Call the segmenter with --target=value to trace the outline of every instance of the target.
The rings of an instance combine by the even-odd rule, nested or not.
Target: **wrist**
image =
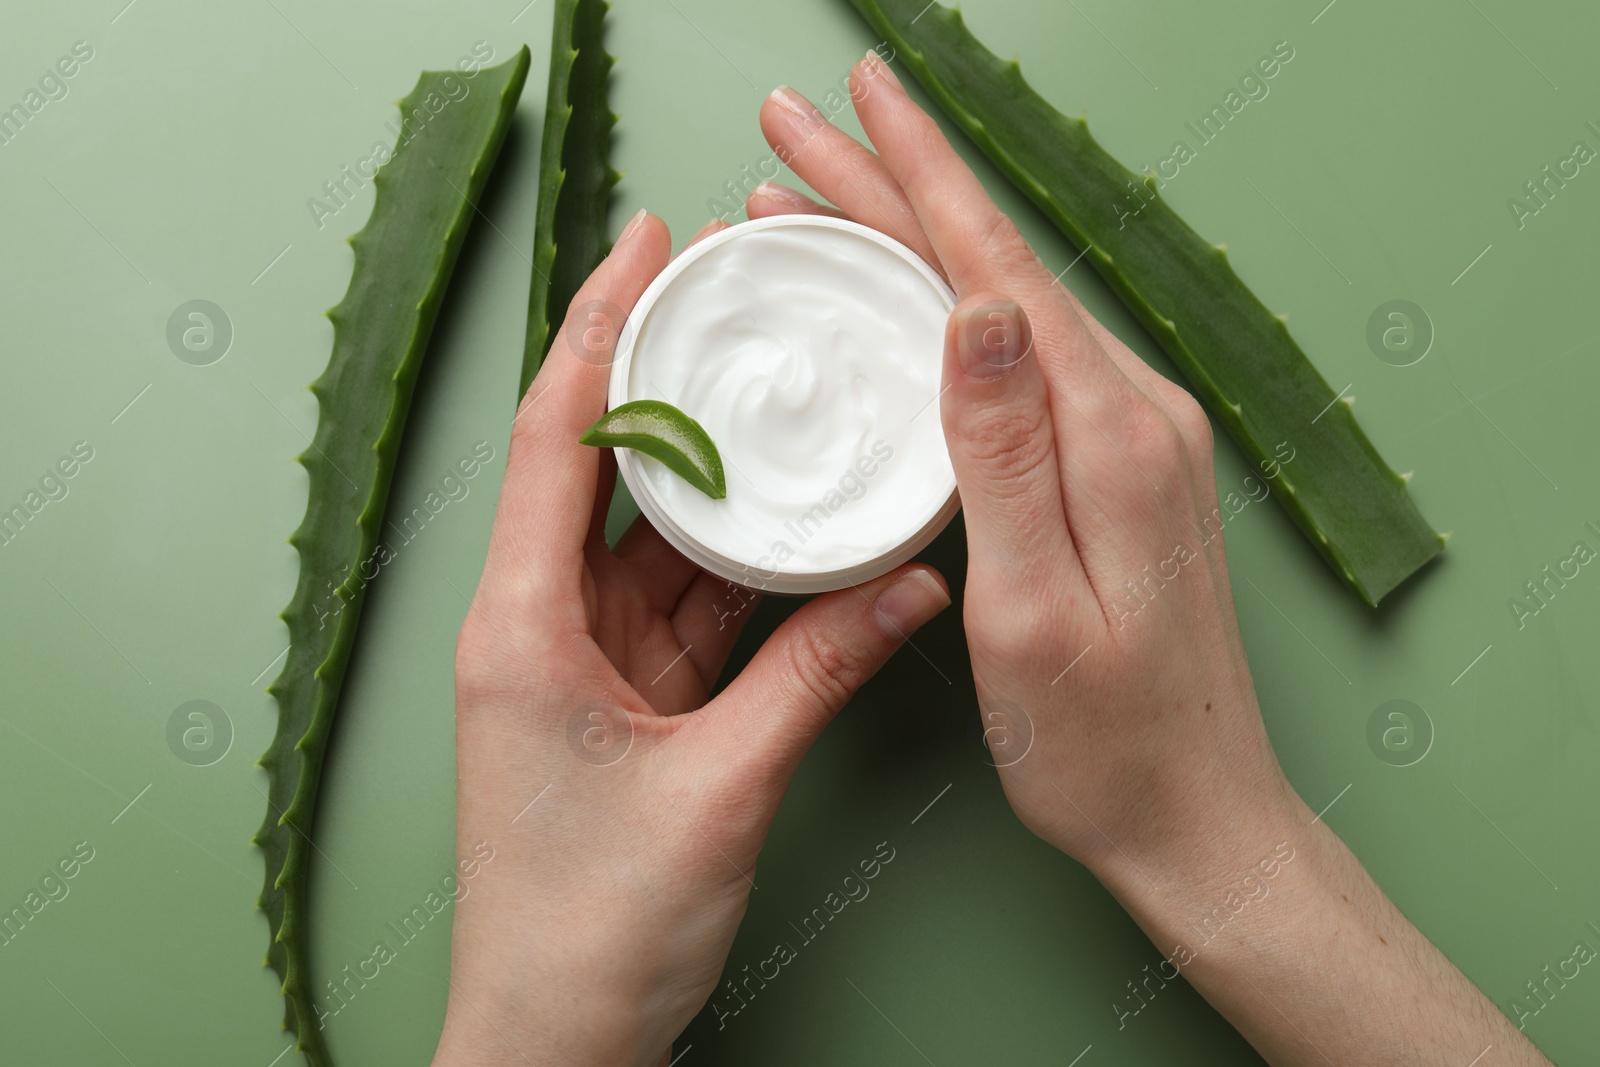
[[[431,1067],[525,1067],[530,1063],[560,1067],[653,1067],[666,1045],[652,1051],[638,1025],[642,1012],[620,1005],[614,1010],[593,1003],[586,995],[564,987],[545,996],[498,1002],[493,994],[466,993],[453,979],[444,1028]]]
[[[1217,989],[1246,989],[1281,971],[1293,971],[1343,937],[1375,934],[1385,910],[1381,894],[1342,842],[1291,790],[1284,804],[1259,808],[1249,816],[1221,822],[1214,833],[1189,837],[1137,871],[1128,864],[1095,872],[1151,939],[1162,959],[1156,968],[1167,982],[1181,975],[1210,999]]]
[[[1510,1063],[1545,1063],[1509,1022],[1394,906],[1335,834],[1297,799],[1291,805],[1229,833],[1195,845],[1190,863],[1146,869],[1149,879],[1108,872],[1101,877],[1153,941],[1160,958],[1132,976],[1113,1004],[1122,1029],[1179,975],[1235,1026],[1269,1063],[1460,1063],[1487,1044],[1506,1051]]]
[[[1150,935],[1164,955],[1197,950],[1197,942],[1213,947],[1225,930],[1242,928],[1241,919],[1261,920],[1268,911],[1267,901],[1290,886],[1302,887],[1307,870],[1323,865],[1328,838],[1339,844],[1279,775],[1263,787],[1194,806],[1208,818],[1115,844],[1086,862],[1089,868]]]
[[[633,965],[608,927],[555,928],[537,925],[519,929],[514,938],[459,921],[470,916],[458,913],[445,1020],[433,1067],[525,1067],[529,1062],[554,1067],[651,1067],[668,1043],[650,975]]]

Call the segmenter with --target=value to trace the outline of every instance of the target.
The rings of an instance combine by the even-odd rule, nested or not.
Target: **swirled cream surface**
[[[840,584],[866,579],[860,574],[890,556],[913,539],[930,540],[953,512],[955,483],[938,411],[944,327],[953,299],[941,280],[910,250],[851,222],[794,216],[743,223],[688,249],[641,301],[612,382],[612,402],[650,398],[673,404],[701,423],[719,449],[725,469],[726,499],[709,499],[655,460],[632,452],[620,457],[640,507],[681,547],[685,539],[757,576],[843,574]]]

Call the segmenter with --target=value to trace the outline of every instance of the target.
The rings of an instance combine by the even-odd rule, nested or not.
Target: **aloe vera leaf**
[[[1339,576],[1371,607],[1440,552],[1444,542],[1419,513],[1401,476],[1388,467],[1355,420],[1349,402],[1341,402],[1289,334],[1283,318],[1270,312],[1234,272],[1223,249],[1198,236],[1159,196],[1155,179],[1130,172],[1095,142],[1084,119],[1063,116],[1027,84],[1017,61],[1001,61],[969,32],[958,11],[919,0],[851,0],[936,102],[1010,180],[1073,242],[1182,370],[1195,392],[1252,462],[1271,466],[1280,441],[1296,451],[1293,466],[1279,473],[1277,499]]]
[[[609,137],[617,118],[607,104],[607,80],[614,60],[603,48],[603,25],[610,4],[602,0],[557,0],[553,21],[549,80],[539,169],[534,253],[524,357],[518,393],[519,401],[541,365],[575,293],[611,248],[606,233],[610,192],[621,176],[609,164]],[[597,313],[608,319],[621,317],[621,309],[601,309]],[[612,329],[621,329],[621,322],[608,322]]]
[[[320,407],[314,442],[298,459],[310,476],[306,516],[290,540],[302,559],[296,591],[282,615],[291,637],[284,669],[269,690],[280,706],[278,730],[259,763],[269,772],[268,811],[254,841],[265,853],[266,883],[258,905],[268,916],[271,938],[266,962],[280,974],[286,1004],[285,1023],[314,1067],[331,1063],[316,1012],[307,961],[307,883],[314,810],[327,741],[349,658],[372,562],[380,562],[378,532],[417,375],[447,284],[526,78],[530,57],[525,47],[512,61],[478,72],[461,98],[445,93],[446,79],[465,81],[458,72],[424,72],[400,106],[406,119],[392,157],[376,174],[373,210],[364,228],[348,240],[355,254],[351,280],[343,300],[327,313],[335,331],[328,367],[311,387]]]
[[[719,450],[701,424],[677,408],[662,401],[647,399],[625,403],[608,412],[580,435],[580,443],[600,447],[627,447],[655,458],[694,487],[714,499],[726,498],[725,476]]]

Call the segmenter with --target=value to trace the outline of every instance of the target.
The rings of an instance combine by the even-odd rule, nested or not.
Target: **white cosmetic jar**
[[[703,425],[723,460],[727,495],[718,501],[699,492],[655,459],[626,448],[615,451],[620,472],[640,510],[670,544],[705,570],[736,584],[775,593],[810,594],[857,585],[890,571],[930,544],[960,508],[939,411],[945,325],[956,298],[944,280],[912,250],[871,228],[828,216],[786,215],[747,221],[713,234],[682,252],[644,291],[618,338],[609,384],[609,405],[650,398],[672,404]]]

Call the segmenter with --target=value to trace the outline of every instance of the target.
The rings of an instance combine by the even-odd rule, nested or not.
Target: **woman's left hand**
[[[697,570],[641,518],[612,550],[603,535],[616,470],[611,454],[578,444],[578,436],[603,412],[615,333],[636,300],[669,260],[670,236],[662,221],[641,211],[571,303],[566,323],[514,421],[508,464],[486,565],[457,645],[458,852],[473,875],[458,888],[447,1019],[434,1064],[665,1064],[671,1042],[713,993],[755,881],[755,863],[767,830],[799,760],[830,719],[911,633],[951,602],[942,578],[924,565],[907,565],[861,586],[816,597],[790,617],[716,699],[706,699],[754,602],[752,592]]]

